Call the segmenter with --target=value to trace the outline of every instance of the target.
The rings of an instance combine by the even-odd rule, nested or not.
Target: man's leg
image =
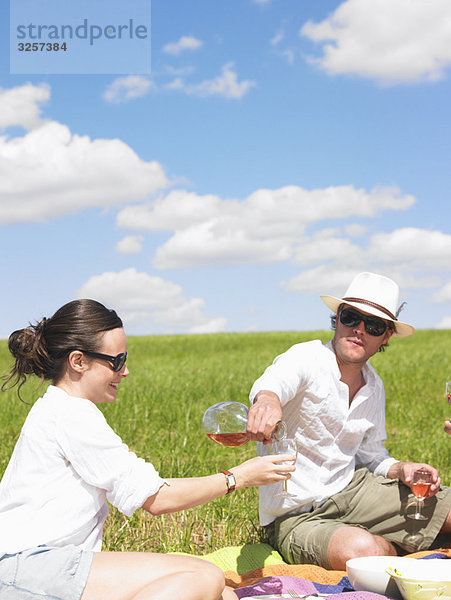
[[[443,525],[440,531],[440,534],[451,534],[451,511],[450,511],[447,516]]]
[[[328,547],[328,555],[330,567],[335,570],[346,570],[346,561],[352,558],[363,556],[396,556],[397,554],[395,547],[381,536],[373,535],[361,527],[343,526],[336,530],[331,536]]]
[[[279,551],[290,564],[317,564],[326,568],[343,568],[347,559],[357,556],[372,555],[395,555],[397,546],[407,552],[412,552],[429,549],[439,533],[446,534],[451,531],[451,489],[445,488],[425,503],[425,511],[429,520],[417,522],[407,517],[407,513],[414,500],[411,489],[397,481],[374,476],[365,469],[357,469],[353,479],[346,489],[333,496],[320,507],[309,513],[278,518],[268,529],[269,540]],[[412,533],[419,533],[413,540]]]

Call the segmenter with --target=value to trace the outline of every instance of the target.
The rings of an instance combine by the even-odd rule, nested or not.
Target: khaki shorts
[[[329,499],[320,507],[307,513],[279,517],[265,528],[268,536],[269,543],[279,551],[287,562],[293,564],[317,564],[327,569],[331,568],[328,558],[328,547],[331,536],[338,529],[346,525],[359,526],[376,535],[382,536],[387,540],[407,552],[430,549],[451,509],[451,488],[443,488],[433,497],[424,502],[423,513],[429,518],[423,521],[413,520],[405,516],[415,509],[415,499],[409,487],[397,481],[374,475],[365,468],[360,466],[355,472],[353,479],[346,488]],[[413,543],[403,540],[408,535],[419,531],[424,536]]]

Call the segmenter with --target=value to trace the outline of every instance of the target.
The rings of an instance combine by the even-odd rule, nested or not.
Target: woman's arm
[[[174,512],[203,504],[227,493],[228,489],[226,478],[222,472],[217,474],[201,477],[173,479],[166,479],[167,483],[162,486],[157,493],[149,497],[141,507],[150,513],[156,515]],[[295,470],[295,465],[281,465],[282,461],[294,461],[295,456],[287,455],[273,455],[261,457],[255,457],[229,470],[235,477],[236,489],[272,484],[291,478],[290,473]]]

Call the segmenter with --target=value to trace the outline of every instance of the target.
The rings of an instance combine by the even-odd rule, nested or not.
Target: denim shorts
[[[88,579],[94,554],[94,552],[81,549],[72,545],[64,547],[56,547],[40,546],[23,551],[16,554],[7,554],[0,558],[0,600],[80,600]]]

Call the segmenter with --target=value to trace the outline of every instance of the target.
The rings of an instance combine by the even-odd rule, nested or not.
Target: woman
[[[190,557],[149,553],[100,552],[103,525],[108,511],[107,500],[129,517],[140,506],[155,515],[177,511],[199,505],[239,488],[269,484],[289,478],[294,467],[275,463],[294,457],[284,456],[257,457],[223,472],[203,477],[163,480],[152,465],[134,455],[108,425],[102,413],[95,405],[116,400],[119,383],[130,374],[126,365],[126,338],[121,321],[115,312],[92,300],[77,300],[64,305],[50,318],[10,334],[8,346],[16,362],[1,389],[8,389],[18,384],[18,394],[28,375],[33,374],[52,383],[30,411],[0,485],[0,599],[25,600],[48,598],[64,600],[172,600],[178,595],[186,600],[231,600],[237,596],[225,586],[222,571],[209,562]]]

